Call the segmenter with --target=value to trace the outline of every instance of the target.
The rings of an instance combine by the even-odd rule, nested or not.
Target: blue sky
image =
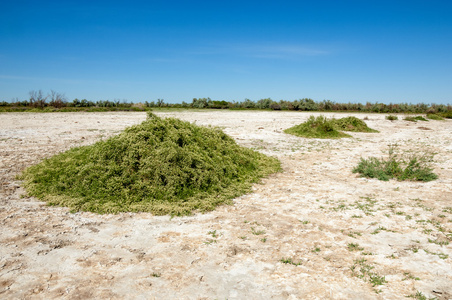
[[[168,102],[190,102],[193,97],[209,97],[217,100],[238,101],[266,98],[292,100],[307,97],[320,101],[327,99],[338,102],[427,103],[452,104],[452,0],[403,1],[370,0],[304,1],[100,1],[15,1],[0,1],[0,101],[8,101],[14,98],[27,99],[29,91],[42,89],[45,93],[53,90],[65,94],[69,100],[76,98],[89,100],[124,99],[135,102],[154,101],[159,97]]]

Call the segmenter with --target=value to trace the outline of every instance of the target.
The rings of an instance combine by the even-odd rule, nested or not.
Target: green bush
[[[353,169],[352,173],[360,173],[363,177],[376,178],[380,180],[387,181],[392,178],[395,178],[399,180],[430,181],[437,179],[438,176],[432,172],[433,169],[429,166],[429,162],[433,159],[433,155],[423,154],[415,154],[403,157],[395,152],[396,148],[394,145],[389,148],[389,155],[387,159],[380,159],[373,157],[366,159],[361,158],[358,166]]]
[[[353,116],[339,119],[328,119],[323,116],[317,116],[319,117],[310,116],[308,120],[305,122],[285,130],[284,132],[295,135],[303,137],[312,138],[336,138],[349,137],[351,136],[339,131],[367,132],[377,132],[379,131],[369,128],[365,122]]]
[[[441,116],[437,114],[427,114],[427,118],[433,120],[443,120],[445,119]]]
[[[322,116],[314,117],[315,116],[310,116],[307,121],[303,123],[284,130],[285,133],[291,134],[302,137],[313,138],[336,138],[349,137],[351,136],[341,132],[336,129],[335,124],[332,120],[328,120],[326,117]]]
[[[387,120],[393,121],[394,120],[398,120],[398,117],[394,115],[389,115],[385,117]]]
[[[372,129],[368,127],[366,123],[362,120],[352,116],[348,117],[347,117],[339,119],[332,119],[332,121],[336,129],[339,130],[355,132],[379,132],[376,130]]]
[[[411,117],[413,116],[408,116],[404,118],[404,120],[413,122],[422,121],[428,121],[428,120],[421,116]]]
[[[256,182],[262,177],[280,170],[280,162],[276,159],[240,146],[220,129],[199,126],[173,118],[162,119],[149,112],[147,120],[138,125],[128,128],[118,135],[92,145],[74,148],[46,160],[25,170],[21,176],[29,194],[45,201],[50,205],[68,206],[74,211],[90,211],[98,213],[137,212],[150,212],[157,215],[185,215],[197,211],[208,211],[223,203],[232,203],[232,199],[249,191],[252,183]]]
[[[449,111],[441,113],[440,115],[445,118],[450,119],[452,119],[452,110],[449,110]]]

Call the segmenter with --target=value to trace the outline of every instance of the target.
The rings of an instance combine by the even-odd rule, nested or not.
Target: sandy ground
[[[452,299],[452,221],[452,121],[407,122],[401,119],[390,122],[381,114],[351,114],[361,118],[368,117],[367,124],[381,133],[350,133],[354,137],[338,140],[303,139],[285,134],[283,130],[306,120],[312,114],[296,112],[198,111],[157,113],[163,116],[172,116],[202,125],[219,126],[240,144],[280,158],[284,172],[273,175],[254,186],[253,193],[234,199],[234,205],[220,207],[213,212],[184,217],[153,216],[147,213],[110,215],[98,215],[91,213],[71,213],[65,208],[48,206],[34,198],[28,198],[16,177],[23,169],[45,158],[74,146],[86,145],[120,132],[125,127],[143,122],[146,113],[0,113],[0,298],[7,299],[285,299],[403,299],[416,293],[439,299]],[[362,157],[382,156],[390,144],[395,143],[403,150],[436,152],[433,168],[440,178],[429,183],[388,181],[361,178],[351,172]],[[343,117],[350,114],[325,114],[329,117]]]

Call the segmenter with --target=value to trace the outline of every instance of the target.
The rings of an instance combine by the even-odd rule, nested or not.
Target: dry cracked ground
[[[306,139],[285,134],[282,130],[305,121],[312,114],[296,112],[201,111],[168,111],[157,114],[175,117],[202,125],[219,126],[240,144],[281,159],[283,171],[264,179],[253,187],[253,192],[235,199],[233,205],[220,207],[212,212],[185,217],[154,216],[148,213],[108,215],[98,215],[91,213],[70,213],[67,208],[48,206],[34,198],[28,197],[16,177],[23,169],[45,158],[74,146],[85,145],[118,133],[126,127],[144,121],[146,113],[126,112],[96,113],[9,113],[0,115],[0,299],[336,299],[365,299],[452,298],[452,139],[452,121],[409,122],[404,120],[388,121],[383,114],[323,114],[329,117],[358,116],[381,133],[351,133],[352,137],[338,140]],[[362,178],[351,172],[362,157],[383,157],[390,144],[396,144],[403,151],[429,151],[436,154],[432,165],[439,178],[429,183],[417,182],[384,181]]]

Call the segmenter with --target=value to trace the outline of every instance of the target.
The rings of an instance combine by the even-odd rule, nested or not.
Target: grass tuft
[[[295,262],[291,259],[293,258],[284,258],[280,259],[280,261],[281,262],[285,264],[289,264],[293,265],[298,266],[302,264],[301,261],[297,262]]]
[[[67,206],[73,211],[89,211],[97,213],[150,212],[156,215],[186,215],[196,211],[209,211],[221,204],[230,204],[234,198],[250,191],[251,184],[263,177],[280,170],[280,162],[276,159],[237,145],[234,140],[219,129],[199,126],[173,118],[163,119],[150,112],[147,120],[140,124],[126,129],[121,134],[89,146],[74,148],[46,160],[25,170],[21,177],[29,194],[45,201],[50,205]]]
[[[353,173],[360,173],[363,177],[376,178],[380,180],[387,181],[392,178],[395,178],[402,181],[404,180],[421,181],[425,182],[434,180],[438,178],[438,176],[432,172],[432,169],[428,163],[433,159],[433,155],[423,154],[413,154],[407,157],[403,157],[395,152],[397,146],[389,146],[389,155],[387,159],[380,159],[373,157],[366,159],[361,158],[358,166],[353,169]]]

